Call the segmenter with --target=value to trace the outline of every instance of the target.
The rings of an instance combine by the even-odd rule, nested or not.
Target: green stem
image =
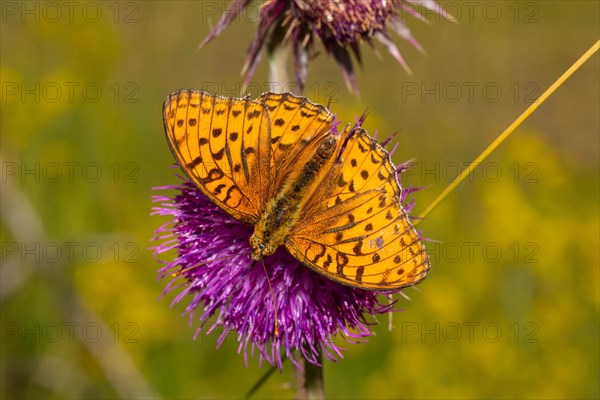
[[[287,62],[289,58],[289,50],[283,46],[278,46],[270,52],[268,61],[269,67],[269,91],[279,93],[290,90],[290,81],[287,69]]]
[[[477,166],[484,160],[502,143],[543,103],[577,70],[600,48],[600,41],[597,41],[593,46],[562,75],[503,132],[453,181],[440,193],[437,197],[418,217],[414,222],[415,227],[417,225],[435,209],[466,177],[470,175]]]
[[[298,388],[296,395],[296,400],[324,400],[324,386],[322,362],[322,355],[319,353],[317,360],[321,366],[315,365],[307,361],[301,356],[298,357],[301,363],[302,368],[297,368],[296,373]]]
[[[246,400],[250,399],[265,383],[277,369],[276,367],[272,366],[263,375],[248,391],[245,395],[244,398]]]

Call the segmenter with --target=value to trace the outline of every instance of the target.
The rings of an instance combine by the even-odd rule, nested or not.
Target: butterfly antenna
[[[332,103],[333,97],[333,93],[328,99],[326,108],[329,110]]]
[[[213,262],[232,258],[232,256],[224,256],[226,257],[221,257],[210,260],[205,261],[194,265],[183,269],[179,271],[172,273],[172,277],[177,277],[188,271],[210,263]]]
[[[279,337],[279,328],[277,310],[277,306],[276,301],[268,273],[267,272],[266,266],[264,262],[264,259],[261,259],[261,263],[266,277],[272,299],[274,311],[275,325],[274,329],[275,333],[275,336]]]

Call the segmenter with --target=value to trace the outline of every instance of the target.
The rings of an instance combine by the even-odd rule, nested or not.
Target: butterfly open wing
[[[216,204],[238,220],[251,224],[255,223],[264,209],[271,180],[271,168],[269,160],[270,125],[268,116],[262,104],[247,98],[226,98],[195,90],[182,90],[171,95],[165,100],[163,111],[166,135],[171,148],[181,167],[203,193]]]
[[[384,290],[412,286],[425,278],[429,268],[429,260],[419,236],[411,224],[400,202],[401,189],[397,181],[395,169],[386,151],[362,129],[346,130],[339,141],[337,158],[307,204],[300,224],[293,229],[286,245],[289,252],[309,267],[331,279],[347,285],[368,289]]]
[[[255,100],[248,98],[228,98],[193,90],[182,90],[171,95],[165,100],[163,111],[166,135],[172,151],[183,170],[206,196],[236,219],[254,226],[264,213],[268,203],[281,188],[288,188],[333,128],[334,120],[328,110],[305,99],[288,94],[267,93]],[[400,204],[401,189],[397,181],[395,170],[386,151],[361,129],[348,129],[339,136],[335,155],[322,169],[313,191],[302,200],[302,214],[291,230],[285,245],[289,252],[307,266],[333,280],[355,287],[384,290],[414,285],[425,277],[429,268],[429,261],[422,243]]]

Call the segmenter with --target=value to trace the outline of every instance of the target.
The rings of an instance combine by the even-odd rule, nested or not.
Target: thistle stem
[[[307,361],[303,357],[299,357],[302,367],[297,369],[296,372],[298,388],[296,395],[296,400],[324,400],[324,383],[323,379],[322,356],[320,352],[317,359],[317,360],[320,365],[315,365]]]
[[[600,39],[564,73],[532,104],[509,126],[456,178],[448,185],[426,209],[415,219],[414,224],[416,226],[434,210],[467,176],[501,144],[544,102],[577,70],[600,48]]]
[[[296,351],[296,358],[299,362],[301,367],[296,370],[296,379],[297,385],[296,400],[320,400],[324,399],[324,386],[322,364],[322,355],[320,352],[317,357],[318,366],[306,361],[300,352]],[[283,46],[278,46],[269,50],[269,90],[273,92],[294,91],[294,86],[290,84],[289,74],[286,67],[290,54],[289,50]]]
[[[269,52],[269,58],[268,62],[269,66],[269,91],[279,93],[288,90],[290,85],[289,75],[286,68],[289,57],[289,50],[281,45]]]

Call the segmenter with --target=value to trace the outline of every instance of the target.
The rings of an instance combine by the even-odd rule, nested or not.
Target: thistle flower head
[[[381,301],[379,295],[395,293],[368,291],[343,285],[330,280],[304,266],[281,247],[272,255],[258,262],[252,260],[248,238],[253,234],[253,228],[234,219],[205,197],[192,182],[185,179],[180,185],[154,188],[160,190],[174,190],[175,196],[157,195],[152,198],[159,205],[153,208],[153,214],[169,216],[173,219],[158,229],[154,237],[161,242],[154,248],[155,257],[175,249],[177,254],[172,262],[163,262],[164,266],[159,271],[159,278],[173,277],[163,293],[180,290],[172,302],[189,301],[185,313],[191,317],[195,313],[201,322],[196,335],[203,329],[205,334],[218,333],[217,345],[221,345],[232,331],[238,340],[238,352],[243,353],[247,364],[247,356],[258,350],[260,361],[265,360],[278,367],[282,368],[282,356],[293,360],[292,352],[297,349],[308,362],[318,364],[319,352],[332,361],[342,357],[341,337],[348,343],[361,342],[371,334],[372,316],[393,310],[393,303]],[[403,189],[401,199],[403,203],[412,190]],[[399,172],[407,168],[404,164],[397,167]],[[408,213],[412,208],[412,204],[404,205]]]
[[[401,15],[411,15],[424,21],[418,7],[436,12],[448,19],[452,18],[432,0],[312,0],[272,0],[263,2],[260,12],[257,33],[248,50],[246,62],[243,72],[246,76],[246,83],[250,80],[260,59],[263,49],[270,51],[282,45],[290,43],[293,51],[296,86],[302,91],[307,77],[308,60],[314,53],[314,46],[316,37],[321,41],[327,53],[332,56],[340,68],[349,87],[356,91],[357,87],[351,53],[360,62],[361,57],[359,46],[362,41],[372,45],[374,40],[383,44],[391,55],[409,72],[409,68],[389,34],[390,29],[421,51],[421,47],[412,35]],[[205,44],[217,37],[242,11],[252,1],[248,0],[234,0],[219,22],[200,45]]]
[[[317,0],[312,2],[296,1],[297,13],[295,22],[302,21],[311,25],[315,33],[322,38],[333,37],[341,46],[353,45],[370,36],[376,31],[385,31],[386,23],[394,13],[396,7],[392,1],[368,0],[355,0],[341,1]]]

